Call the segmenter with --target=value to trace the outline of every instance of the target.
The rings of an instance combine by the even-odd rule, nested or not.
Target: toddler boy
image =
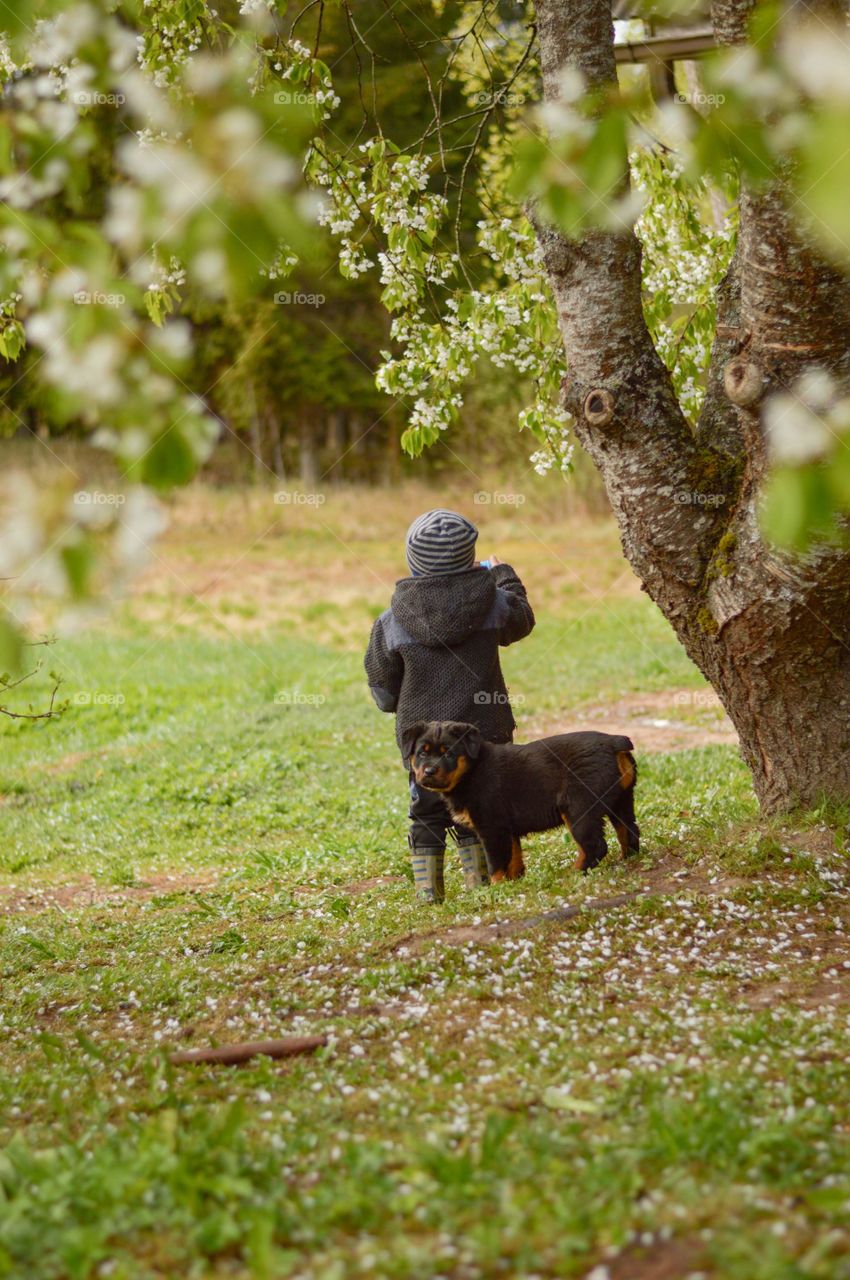
[[[411,576],[398,581],[390,607],[374,622],[365,662],[371,694],[380,710],[396,713],[396,739],[401,747],[403,729],[420,721],[456,721],[474,724],[488,742],[511,742],[515,724],[497,650],[530,634],[535,620],[524,586],[514,570],[494,557],[482,563],[475,560],[477,528],[463,516],[446,509],[435,509],[415,518],[407,533],[405,550]],[[466,887],[489,884],[485,852],[474,830],[454,825],[441,795],[419,788],[410,773],[410,845],[417,899],[435,904],[444,901],[444,855],[447,830],[457,840]]]

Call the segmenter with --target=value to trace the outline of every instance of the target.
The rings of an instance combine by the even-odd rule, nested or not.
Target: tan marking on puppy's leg
[[[618,769],[620,773],[620,785],[625,791],[635,784],[635,772],[633,760],[628,752],[622,751],[617,753],[616,758]]]
[[[584,871],[587,858],[586,853],[576,841],[578,852],[574,866],[576,870]],[[561,817],[564,824],[575,842],[575,837],[569,820],[566,814],[562,812]]]
[[[506,879],[506,873],[502,870],[491,873],[491,884],[500,883]]]
[[[515,836],[512,840],[512,848],[511,859],[507,871],[507,875],[509,879],[520,879],[525,873],[525,868],[520,841]]]
[[[623,859],[630,857],[630,853],[628,845],[628,831],[625,823],[615,823],[614,826]]]

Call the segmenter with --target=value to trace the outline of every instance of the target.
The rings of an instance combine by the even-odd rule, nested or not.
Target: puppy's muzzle
[[[447,781],[445,772],[440,766],[434,765],[427,765],[415,772],[415,776],[418,782],[426,788],[435,789],[444,789]]]

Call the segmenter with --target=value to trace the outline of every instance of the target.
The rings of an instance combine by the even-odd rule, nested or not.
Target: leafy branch
[[[36,712],[30,702],[27,711],[16,711],[11,709],[4,702],[0,702],[0,714],[12,720],[28,720],[32,721],[58,718],[67,708],[67,701],[57,704],[57,696],[63,680],[56,672],[51,670],[49,674],[52,684],[47,709]],[[5,695],[23,685],[38,675],[45,665],[42,659],[29,671],[14,680],[8,673],[0,674],[0,690]],[[30,642],[30,647],[47,646],[55,643],[54,639],[48,638],[40,641]]]

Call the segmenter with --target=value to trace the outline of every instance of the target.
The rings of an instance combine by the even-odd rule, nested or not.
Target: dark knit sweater
[[[365,661],[370,690],[380,710],[396,713],[396,737],[400,744],[402,729],[420,720],[452,720],[475,724],[487,741],[509,742],[515,725],[497,649],[529,635],[535,620],[524,586],[510,565],[500,564],[491,570],[475,567],[454,572],[403,579],[397,583],[391,606],[374,623]]]

